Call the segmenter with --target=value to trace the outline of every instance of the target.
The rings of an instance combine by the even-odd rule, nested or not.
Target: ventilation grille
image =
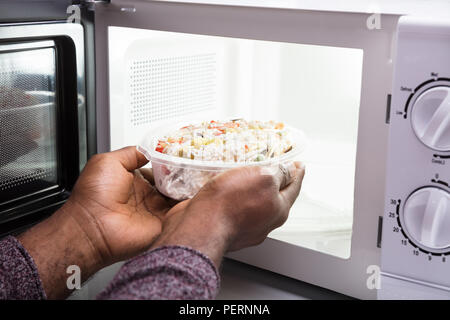
[[[158,58],[143,60],[134,60],[129,67],[131,125],[137,126],[151,123],[157,121],[185,115],[213,108],[215,104],[217,68],[216,63],[216,53],[186,56]]]

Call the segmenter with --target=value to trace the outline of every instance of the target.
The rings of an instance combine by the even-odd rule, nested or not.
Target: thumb
[[[127,171],[133,171],[143,166],[149,162],[142,153],[137,150],[135,146],[129,146],[118,150],[111,152],[111,156],[115,157],[122,165]]]
[[[293,179],[291,183],[288,185],[282,190],[280,192],[282,195],[288,202],[289,207],[292,206],[299,194],[304,176],[305,174],[305,169],[304,165],[298,162],[295,162],[295,166],[296,168],[293,175]]]
[[[270,167],[270,169],[273,173],[273,176],[280,191],[286,188],[296,177],[298,173],[298,167],[299,169],[302,165],[298,162],[288,161],[290,162],[285,163],[281,163],[277,166]]]

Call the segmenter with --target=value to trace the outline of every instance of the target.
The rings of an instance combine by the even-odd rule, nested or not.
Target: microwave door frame
[[[393,41],[399,15],[385,15],[381,17],[382,29],[370,30],[367,26],[368,13],[347,13],[285,9],[232,6],[133,0],[114,0],[107,4],[98,3],[95,7],[95,27],[97,104],[97,147],[99,152],[110,151],[108,72],[108,26],[116,26],[196,34],[338,47],[363,49],[363,66],[356,160],[354,199],[354,216],[350,259],[344,259],[269,238],[260,245],[229,254],[231,258],[358,298],[376,298],[376,290],[368,289],[368,266],[380,266],[380,250],[377,246],[379,218],[384,213],[385,161],[387,148],[388,126],[385,122],[386,103],[387,95],[391,92],[392,74],[391,56],[393,49]]]

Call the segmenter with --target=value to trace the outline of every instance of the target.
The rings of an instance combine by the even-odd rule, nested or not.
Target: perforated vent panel
[[[56,182],[56,138],[54,92],[55,62],[54,50],[49,48],[28,51],[0,54],[0,200],[6,201],[10,198],[19,197],[21,192],[25,194],[31,191],[28,185],[39,182],[41,188]],[[11,194],[6,193],[9,189]]]
[[[133,60],[129,66],[129,77],[131,124],[137,126],[151,123],[155,121],[167,119],[213,108],[215,103],[216,83],[216,54],[207,54],[173,57],[155,58],[144,60]]]
[[[56,167],[53,159],[55,156],[52,141],[45,143],[40,135],[43,129],[43,124],[51,122],[49,118],[53,110],[51,105],[47,105],[36,108],[24,108],[21,110],[13,110],[8,115],[4,111],[0,116],[0,191],[31,182],[35,180],[49,178],[55,174]]]

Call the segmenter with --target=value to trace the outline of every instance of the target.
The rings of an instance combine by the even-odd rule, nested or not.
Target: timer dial
[[[440,251],[450,247],[450,195],[447,191],[437,188],[431,187],[427,187],[418,190],[411,194],[405,203],[403,214],[403,224],[412,241],[419,245],[426,247],[429,251]]]
[[[424,144],[433,149],[440,151],[450,151],[450,86],[440,85],[424,91],[415,101],[412,108],[411,120],[413,129],[416,135]]]

